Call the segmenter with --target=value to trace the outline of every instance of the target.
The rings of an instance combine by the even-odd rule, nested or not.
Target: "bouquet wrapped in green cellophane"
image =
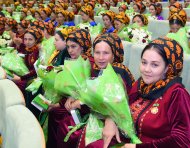
[[[59,93],[69,95],[75,98],[79,98],[79,92],[77,91],[81,90],[86,87],[86,81],[90,76],[90,64],[88,60],[86,62],[81,56],[76,60],[65,60],[64,66],[64,70],[62,72],[58,73],[55,79],[55,88]]]
[[[19,76],[22,76],[28,73],[29,71],[23,59],[24,58],[22,58],[14,52],[10,52],[12,53],[8,53],[3,56],[2,55],[2,59],[1,64],[4,69],[13,73],[14,73]]]
[[[141,142],[136,135],[128,103],[128,98],[126,93],[121,79],[114,71],[111,65],[108,65],[106,69],[104,70],[102,75],[95,79],[90,80],[90,64],[88,61],[84,61],[81,57],[79,59],[72,61],[65,61],[64,70],[57,75],[55,79],[55,88],[58,92],[69,95],[79,100],[90,107],[93,110],[105,116],[107,116],[113,119],[121,130],[132,139],[132,143],[141,143]]]
[[[142,142],[138,139],[138,138],[135,133],[135,130],[133,125],[133,121],[128,103],[128,97],[125,91],[122,80],[115,72],[110,64],[109,64],[106,69],[103,70],[103,74],[97,78],[93,80],[87,80],[87,87],[85,91],[84,92],[80,91],[80,100],[84,103],[90,107],[95,111],[100,113],[105,116],[108,116],[113,119],[120,129],[127,135],[131,138],[132,142],[137,144]]]

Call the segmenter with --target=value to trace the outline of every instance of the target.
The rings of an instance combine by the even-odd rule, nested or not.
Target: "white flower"
[[[188,29],[186,35],[189,39],[190,37],[190,29]]]

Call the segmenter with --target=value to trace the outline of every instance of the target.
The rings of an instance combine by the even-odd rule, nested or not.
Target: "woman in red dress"
[[[28,81],[36,77],[37,75],[34,66],[35,61],[39,58],[39,44],[41,43],[43,36],[42,31],[36,28],[32,27],[33,28],[29,28],[24,35],[25,52],[25,56],[24,59],[25,63],[29,70],[29,73],[25,75],[20,77],[14,74],[13,80],[21,90],[23,93],[23,94],[25,93],[25,89]]]
[[[173,148],[190,147],[190,95],[184,87],[182,83],[182,78],[180,77],[183,67],[183,50],[181,46],[174,40],[165,37],[163,38],[159,38],[153,41],[146,46],[142,52],[141,57],[141,61],[140,68],[141,76],[136,82],[133,86],[132,90],[130,91],[129,98],[130,107],[136,130],[138,136],[142,142],[141,144],[130,144],[128,139],[121,141],[127,143],[122,148],[156,148],[171,147]],[[111,140],[112,145],[114,140],[116,142],[121,142],[119,135],[118,129],[115,123],[110,118],[105,120],[105,126],[103,130],[103,140],[97,141],[86,147],[102,147],[107,148]],[[116,135],[116,140],[111,138]]]

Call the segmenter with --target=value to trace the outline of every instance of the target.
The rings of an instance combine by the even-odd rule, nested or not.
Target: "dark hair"
[[[0,16],[5,17],[4,13],[2,12],[0,12]]]
[[[140,14],[136,14],[132,19],[132,23],[133,21],[136,17],[139,17],[143,23],[144,25],[144,17]]]
[[[142,57],[145,51],[148,50],[152,49],[152,48],[161,56],[164,61],[167,67],[168,63],[169,64],[168,60],[166,56],[166,53],[163,48],[156,44],[152,43],[151,43],[147,45],[146,45],[141,54],[141,60],[142,58]]]
[[[181,26],[184,27],[183,22],[181,20],[177,19],[173,19],[169,20],[169,25],[173,25],[176,24]]]
[[[110,19],[111,22],[113,22],[113,21],[109,15],[108,14],[104,14],[103,17],[106,16]]]
[[[63,41],[65,41],[66,37],[65,35],[60,32],[62,31],[57,31],[56,34],[58,34]]]
[[[76,43],[80,46],[81,46],[79,42],[78,42],[76,38],[69,38],[69,36],[66,40],[66,42],[71,41]]]

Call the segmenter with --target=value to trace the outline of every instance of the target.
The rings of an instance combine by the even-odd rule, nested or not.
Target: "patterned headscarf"
[[[27,14],[28,9],[26,8],[24,8],[20,11],[26,14],[24,15],[28,15]]]
[[[139,8],[141,14],[146,10],[146,6],[142,3],[144,2],[138,2],[134,4]]]
[[[45,29],[47,30],[48,34],[53,36],[55,34],[55,30],[54,23],[50,21],[48,22],[44,22]]]
[[[182,80],[178,77],[180,77],[183,67],[183,49],[175,40],[167,38],[168,37],[162,37],[164,38],[159,38],[154,40],[150,43],[149,44],[157,45],[158,46],[165,51],[166,58],[167,58],[168,65],[168,69],[166,73],[166,77],[165,78],[160,80],[154,84],[148,84],[150,85],[145,84],[145,83],[141,77],[139,80],[139,90],[142,97],[148,99],[152,100],[156,99],[162,95],[173,83],[179,82]]]
[[[59,5],[59,8],[66,10],[68,9],[68,3],[59,3],[58,7]]]
[[[122,8],[125,12],[128,8],[125,4],[123,4],[118,8]]]
[[[110,10],[106,12],[101,15],[103,16],[107,15],[111,20],[112,24],[113,22],[116,14],[114,13],[116,12],[114,12]]]
[[[40,29],[43,30],[44,30],[44,26],[45,28],[44,23],[45,22],[36,20],[30,24],[31,27],[35,27]]]
[[[83,6],[80,11],[84,13],[89,16],[93,21],[94,19],[94,13],[93,9],[90,8],[92,7],[87,6]]]
[[[4,17],[0,17],[0,25],[4,26],[5,24],[6,18]]]
[[[55,8],[54,7],[54,3],[50,3],[46,6],[49,7],[51,9]]]
[[[77,13],[78,13],[81,8],[82,4],[81,6],[81,3],[74,3],[75,6],[77,10],[76,14]]]
[[[17,1],[17,2],[14,3],[15,8],[16,7],[21,3]]]
[[[183,9],[178,11],[179,10],[175,8],[171,10],[169,16],[168,20],[170,21],[171,20],[180,20],[181,21],[183,26],[185,26],[187,19],[187,15],[185,11]]]
[[[108,10],[110,9],[110,2],[107,1],[103,3],[107,6]]]
[[[77,29],[75,30],[69,34],[68,39],[67,37],[67,41],[70,40],[76,40],[81,47],[83,48],[83,52],[82,56],[85,60],[86,59],[91,56],[91,45],[92,47],[90,34],[87,30],[83,29]]]
[[[36,44],[38,44],[42,41],[43,35],[42,31],[38,28],[34,27],[30,27],[32,28],[28,28],[25,33],[25,34],[28,33],[30,33],[33,37],[34,35],[34,37],[36,40]]]
[[[15,29],[17,27],[17,23],[16,20],[15,20],[11,18],[7,18],[5,23],[12,29]]]
[[[103,4],[104,2],[104,0],[98,0],[96,1],[100,4]]]
[[[115,20],[117,20],[124,24],[129,25],[130,21],[130,18],[123,12],[121,12],[115,16]]]
[[[66,40],[70,33],[75,31],[77,28],[74,26],[71,26],[64,28],[61,30],[57,32],[60,32],[64,39],[65,40]]]
[[[123,45],[120,38],[119,38],[117,34],[113,33],[104,33],[106,34],[102,34],[98,36],[97,36],[93,43],[93,49],[95,49],[96,44],[102,41],[106,42],[111,48],[112,51],[114,55],[114,59],[113,63],[121,63],[123,62],[124,50]]]
[[[160,15],[162,11],[162,4],[158,3],[153,3],[149,6],[153,6],[154,7],[156,11],[156,15]]]
[[[74,12],[68,12],[68,21],[73,21],[75,17]]]
[[[70,13],[66,10],[58,9],[57,14],[61,13],[67,22],[68,18],[68,13]]]
[[[91,2],[93,1],[89,2],[88,2],[87,6],[91,6],[92,9],[96,8],[95,7],[95,2]]]
[[[21,27],[26,29],[26,27],[27,29],[30,23],[30,21],[26,20],[22,20],[19,24]]]
[[[48,7],[44,8],[41,10],[44,11],[45,14],[49,17],[51,14],[51,9]]]
[[[173,7],[172,6],[178,9],[179,10],[181,10],[183,8],[181,4],[179,2],[175,2],[174,4],[169,6],[169,7]]]

